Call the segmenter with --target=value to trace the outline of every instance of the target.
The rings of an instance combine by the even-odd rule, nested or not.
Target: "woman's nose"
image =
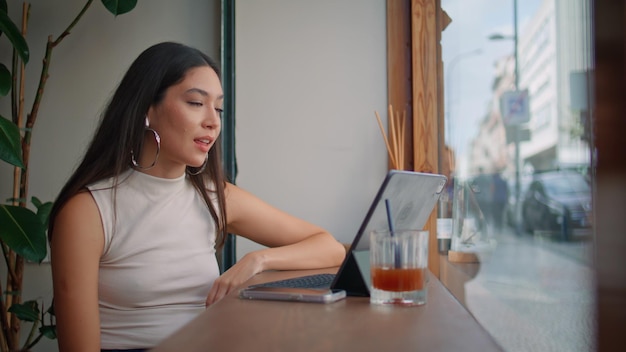
[[[212,109],[205,115],[207,115],[204,120],[204,127],[214,129],[214,128],[218,128],[221,124],[221,118],[220,114],[217,110],[213,109]]]

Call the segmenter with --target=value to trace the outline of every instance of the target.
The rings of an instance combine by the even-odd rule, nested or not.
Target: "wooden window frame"
[[[429,173],[443,173],[441,156],[444,149],[444,142],[443,79],[443,69],[441,49],[441,33],[450,22],[449,16],[441,9],[441,0],[387,0],[387,53],[388,103],[396,110],[400,109],[406,112],[407,119],[405,122],[407,134],[404,138],[406,149],[413,151],[405,155],[403,163],[410,170]],[[425,227],[430,232],[429,241],[429,268],[434,275],[439,276],[439,260],[436,237],[436,220],[437,214],[435,209],[431,215]]]

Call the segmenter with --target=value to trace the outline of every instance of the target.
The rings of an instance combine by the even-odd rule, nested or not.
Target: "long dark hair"
[[[52,235],[56,216],[65,203],[73,196],[86,190],[87,185],[113,176],[117,185],[119,175],[131,167],[131,150],[139,151],[143,142],[146,113],[151,106],[158,103],[164,98],[166,90],[171,86],[179,83],[190,69],[202,66],[210,66],[220,76],[219,68],[212,59],[197,49],[179,43],[163,42],[152,46],[141,53],[131,65],[114,93],[102,115],[100,124],[80,164],[59,193],[51,211],[48,232],[50,240]],[[224,175],[221,159],[221,137],[218,137],[208,154],[206,169],[195,176],[188,172],[189,178],[206,203],[217,228],[216,249],[221,248],[224,243],[226,234],[226,216],[224,191],[226,179]],[[214,193],[217,198],[217,210],[210,198],[209,193]],[[212,184],[215,189],[207,190],[207,184]],[[188,171],[195,172],[192,167]]]

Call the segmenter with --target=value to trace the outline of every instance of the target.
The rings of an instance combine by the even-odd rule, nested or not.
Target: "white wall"
[[[42,201],[52,201],[81,157],[94,131],[101,109],[132,60],[144,49],[157,42],[168,40],[179,41],[199,48],[219,61],[220,31],[220,0],[146,0],[138,2],[137,7],[130,13],[115,17],[108,12],[99,1],[94,1],[90,9],[68,37],[53,52],[50,76],[33,135],[30,186],[30,195],[39,197]],[[26,99],[29,108],[34,97],[34,85],[40,73],[46,38],[51,34],[57,37],[84,5],[84,0],[51,1],[47,0],[29,0],[32,5],[27,39],[31,52],[31,59],[27,69],[28,90]],[[31,265],[26,268],[24,292],[24,299],[42,298],[49,304],[52,292],[49,265]],[[0,202],[11,196],[12,174],[11,169],[3,161],[0,165]],[[0,40],[0,61],[10,65],[10,49],[4,35]],[[10,17],[15,21],[20,18],[22,1],[8,0]],[[33,351],[56,351],[56,343],[45,339]],[[0,99],[0,115],[10,118],[7,99]],[[0,278],[6,278],[3,272]]]
[[[386,2],[379,0],[270,0],[258,1],[236,1],[236,149],[239,171],[236,183],[277,207],[326,228],[342,242],[351,242],[387,170],[386,150],[375,116],[375,109],[385,118],[387,109],[386,58]],[[250,241],[237,238],[237,257],[258,246]]]

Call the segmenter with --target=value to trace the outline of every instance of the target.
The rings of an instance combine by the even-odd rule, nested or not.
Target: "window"
[[[457,237],[463,230],[463,223],[480,218],[485,223],[478,227],[480,239],[471,247],[453,246],[452,250],[476,253],[476,263],[450,263],[469,274],[462,288],[448,287],[507,351],[551,350],[586,351],[594,349],[594,284],[592,256],[593,248],[591,205],[591,149],[580,130],[581,116],[588,116],[587,104],[572,104],[572,93],[578,90],[569,84],[571,73],[592,71],[590,1],[538,0],[511,1],[491,0],[441,0],[441,7],[452,20],[441,35],[442,56],[445,86],[446,144],[454,153],[453,194],[465,194],[469,184],[482,180],[481,193],[469,192],[475,200],[477,211],[460,213],[462,208],[451,202]],[[484,106],[499,106],[498,100],[503,91],[529,89],[529,122],[520,125],[488,124],[484,120],[494,118]],[[489,151],[504,150],[504,155],[475,149],[490,146]],[[501,119],[501,112],[497,109],[495,118]],[[512,27],[517,15],[517,31]]]

